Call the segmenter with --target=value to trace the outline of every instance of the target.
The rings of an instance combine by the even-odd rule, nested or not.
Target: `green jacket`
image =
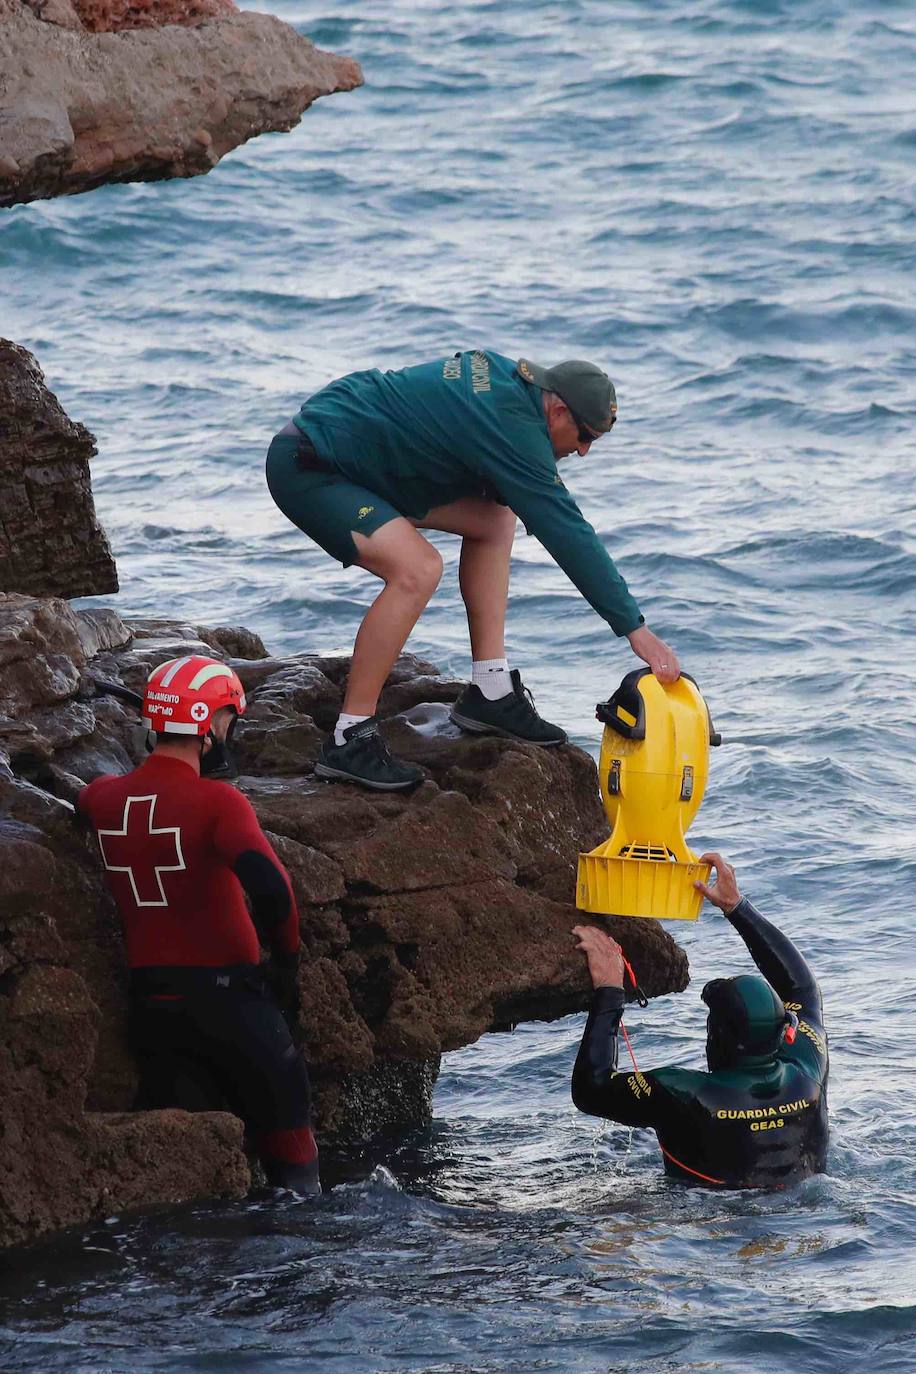
[[[420,520],[432,509],[469,496],[495,497],[514,511],[618,636],[627,635],[645,620],[605,548],[560,479],[542,407],[540,389],[525,382],[510,359],[493,352],[479,350],[396,371],[369,370],[344,376],[317,393],[304,404],[294,422],[312,441],[318,454],[351,480],[379,494],[406,515]]]

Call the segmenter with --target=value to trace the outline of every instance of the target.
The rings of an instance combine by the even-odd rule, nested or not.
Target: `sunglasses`
[[[606,430],[601,433],[595,431],[581,421],[570,411],[573,419],[578,427],[578,440],[580,444],[590,444],[598,439],[602,437],[602,433],[608,433],[613,427],[617,420],[617,416],[616,412],[612,413]]]

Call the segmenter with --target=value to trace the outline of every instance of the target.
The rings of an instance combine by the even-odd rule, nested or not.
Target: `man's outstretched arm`
[[[598,614],[607,621],[616,635],[628,638],[634,654],[648,664],[662,682],[675,682],[680,670],[676,653],[650,630],[624,579],[603,544],[560,479],[555,462],[546,455],[542,446],[522,451],[507,445],[477,453],[475,460],[483,477],[500,492],[500,499],[516,513]]]

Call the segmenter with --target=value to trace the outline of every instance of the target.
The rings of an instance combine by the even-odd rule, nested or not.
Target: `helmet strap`
[[[201,776],[231,778],[238,775],[229,745],[231,740],[235,720],[230,723],[225,739],[218,738],[211,729],[200,740],[200,768]],[[205,750],[204,745],[207,739],[211,740],[209,750]]]

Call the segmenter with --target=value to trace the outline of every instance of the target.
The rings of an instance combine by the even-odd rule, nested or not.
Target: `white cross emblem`
[[[154,828],[153,821],[157,795],[126,798],[121,830],[97,831],[97,837],[105,868],[110,872],[127,873],[137,907],[167,907],[169,903],[162,882],[162,873],[184,871],[186,867],[181,847],[180,827]],[[148,840],[143,857],[132,864],[116,863],[116,859],[126,856],[126,845],[118,842]],[[156,862],[160,860],[175,860],[171,862]],[[136,808],[132,817],[131,808]]]

